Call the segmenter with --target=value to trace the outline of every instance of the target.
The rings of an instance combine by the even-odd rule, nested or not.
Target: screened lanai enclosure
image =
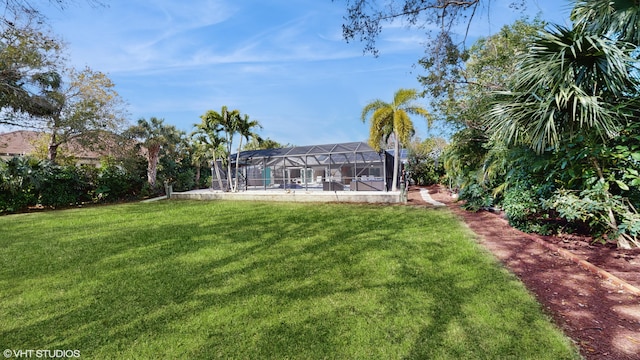
[[[240,153],[238,164],[238,173],[233,175],[238,177],[238,190],[249,190],[296,189],[324,191],[389,191],[392,183],[393,169],[393,157],[385,151],[377,152],[364,142],[303,146],[275,149],[244,151]],[[236,154],[232,158],[232,168],[235,169]],[[215,180],[212,185],[217,186]]]

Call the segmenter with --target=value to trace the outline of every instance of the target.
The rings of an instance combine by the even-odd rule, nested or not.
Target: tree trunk
[[[227,157],[227,191],[231,190],[231,187],[233,183],[232,181],[232,177],[231,170],[232,172],[231,162],[231,157],[230,152],[228,152]]]
[[[51,135],[50,140],[48,146],[48,160],[55,164],[56,162],[57,156],[57,152],[59,145],[56,140],[57,136],[56,132],[54,131]]]
[[[233,190],[235,192],[239,191],[238,190],[238,171],[240,155],[240,150],[242,146],[242,137],[240,137],[240,140],[237,153],[236,156],[235,175],[235,182]]]
[[[393,134],[394,136],[394,159],[393,172],[392,187],[392,191],[398,191],[398,178],[400,162],[400,144],[396,133],[395,130]]]
[[[220,171],[218,165],[215,153],[214,152],[213,160],[213,164],[218,182],[219,183],[219,187],[221,191],[224,191],[223,186],[222,180],[220,175]],[[212,186],[213,188],[213,185]]]
[[[195,181],[196,187],[197,188],[199,188],[199,183],[201,176],[201,167],[199,163],[196,167]]]
[[[155,187],[156,181],[157,170],[158,156],[159,158],[160,147],[152,147],[148,149],[148,169],[147,173],[148,177],[148,182],[151,187]]]
[[[219,187],[221,191],[225,191],[224,185],[221,177],[219,168],[216,160],[215,162],[214,160],[214,167],[219,185]]]

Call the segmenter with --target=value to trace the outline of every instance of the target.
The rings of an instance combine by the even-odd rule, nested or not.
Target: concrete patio
[[[170,199],[212,200],[264,201],[297,202],[339,202],[362,203],[403,203],[405,200],[400,192],[366,191],[307,191],[300,189],[256,191],[228,192],[222,192],[218,190],[203,189],[184,192],[175,192],[170,195]]]

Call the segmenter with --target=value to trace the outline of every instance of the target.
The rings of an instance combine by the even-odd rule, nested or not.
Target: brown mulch
[[[594,244],[590,238],[577,236],[542,236],[524,233],[509,226],[507,221],[498,214],[487,212],[467,212],[462,209],[444,186],[432,186],[427,188],[432,199],[446,204],[451,211],[463,220],[478,237],[478,242],[496,256],[502,264],[518,277],[543,306],[554,321],[576,344],[585,359],[640,359],[640,293],[633,292],[640,288],[640,249],[624,250],[601,244]],[[419,187],[411,187],[408,193],[408,203],[415,205],[429,205],[422,199]]]

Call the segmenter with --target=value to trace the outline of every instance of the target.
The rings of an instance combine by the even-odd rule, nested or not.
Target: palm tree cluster
[[[222,106],[221,111],[208,110],[201,117],[201,123],[193,125],[197,128],[192,134],[192,138],[197,147],[195,148],[197,152],[196,157],[202,159],[209,157],[213,164],[220,189],[225,190],[238,191],[239,182],[238,169],[239,156],[242,148],[243,140],[249,141],[254,138],[258,143],[262,140],[259,135],[255,132],[255,128],[261,128],[260,123],[255,120],[251,120],[247,114],[241,114],[239,110],[229,110],[226,106]],[[233,175],[231,158],[233,147],[233,142],[236,137],[238,138],[238,145],[236,154],[235,177]],[[219,159],[227,168],[227,188],[223,184],[218,163]]]

